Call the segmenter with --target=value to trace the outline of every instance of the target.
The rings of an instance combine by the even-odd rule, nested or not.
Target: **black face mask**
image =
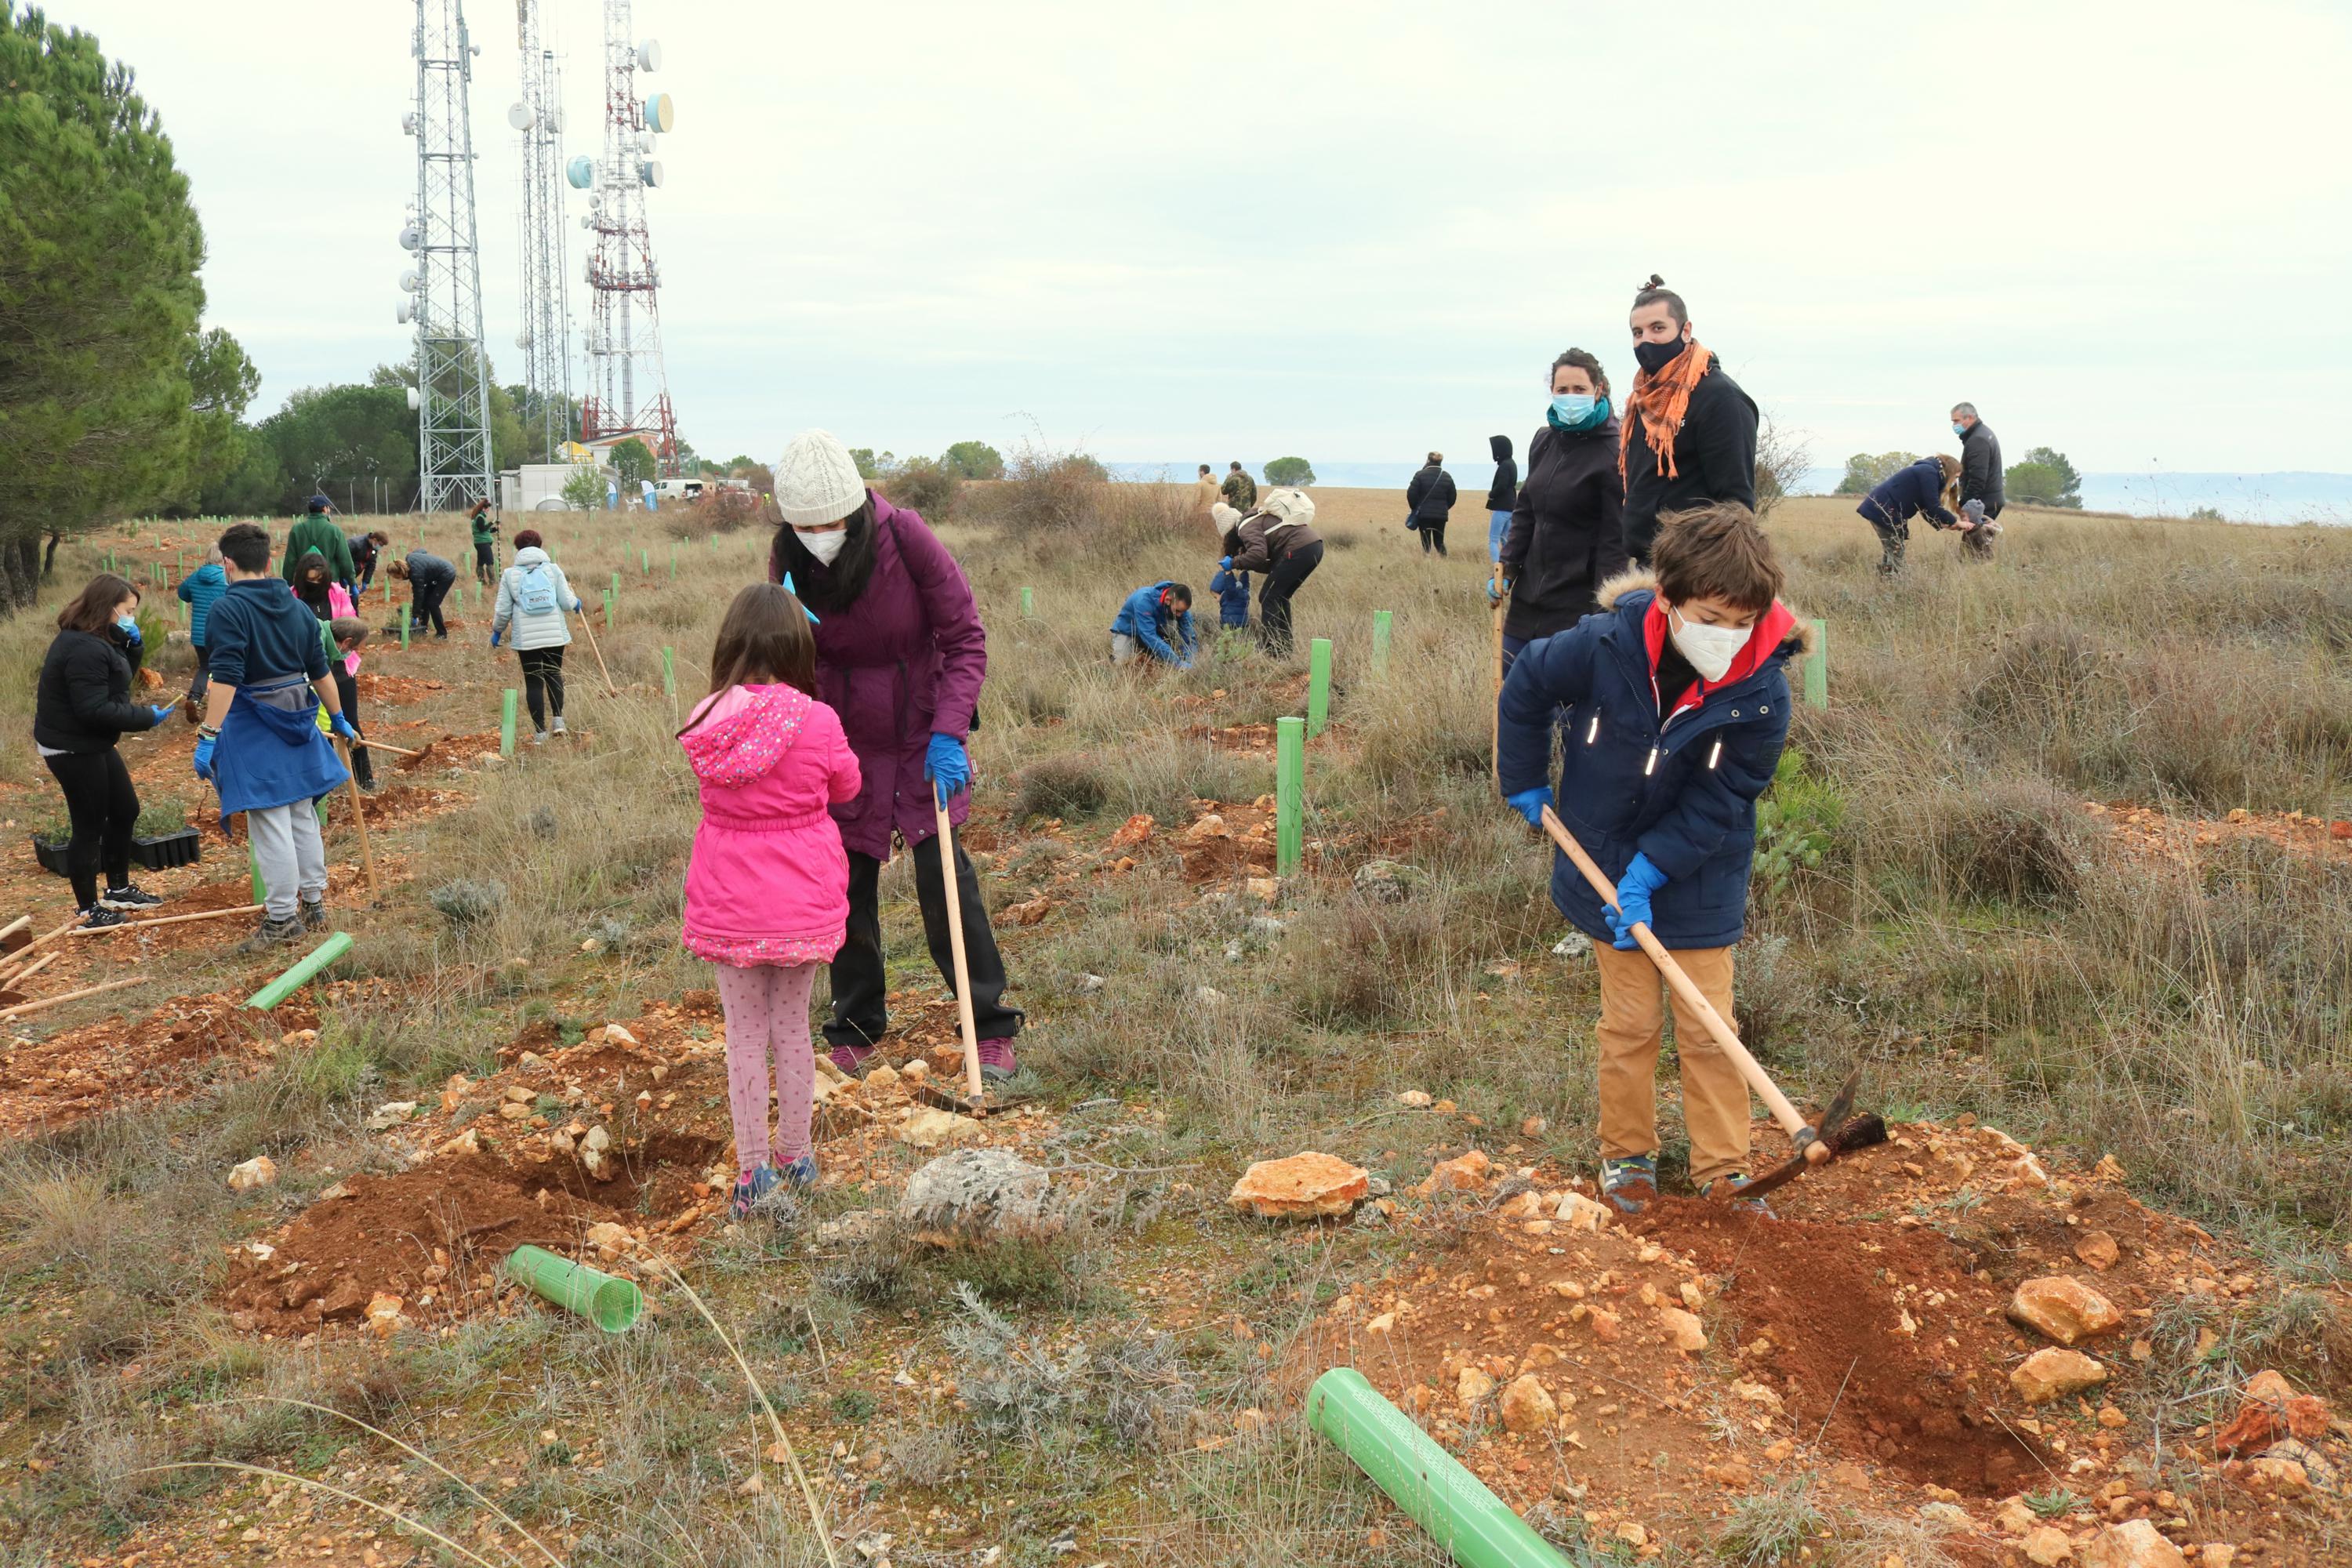
[[[1685,341],[1679,338],[1666,342],[1644,342],[1634,345],[1635,357],[1642,370],[1652,374],[1656,374],[1681,355],[1687,345]]]

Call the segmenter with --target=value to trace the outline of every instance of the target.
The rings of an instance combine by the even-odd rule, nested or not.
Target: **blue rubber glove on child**
[[[352,743],[360,743],[361,736],[347,715],[339,711],[331,716],[331,727],[335,734]]]
[[[217,737],[210,736],[200,736],[194,752],[193,764],[195,774],[201,779],[211,780],[214,776],[212,761]]]
[[[1541,785],[1507,796],[1507,804],[1524,817],[1532,826],[1540,827],[1542,824],[1542,811],[1553,804],[1551,790],[1548,785]]]
[[[1615,937],[1613,947],[1629,952],[1638,944],[1631,930],[1634,924],[1652,925],[1652,895],[1671,879],[1643,854],[1637,853],[1615,889],[1616,909],[1608,911],[1609,925]]]
[[[490,634],[489,647],[494,649],[499,647],[500,639],[500,632],[495,629]]]
[[[963,792],[969,785],[971,775],[969,758],[962,741],[951,735],[934,733],[929,739],[924,769],[926,777],[934,783],[937,804],[943,808],[953,796]]]

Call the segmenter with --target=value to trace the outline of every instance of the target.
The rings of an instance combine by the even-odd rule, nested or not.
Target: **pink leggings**
[[[814,1068],[807,1021],[813,983],[818,965],[739,967],[719,963],[714,966],[727,1026],[729,1093],[739,1172],[751,1172],[770,1161],[768,1059],[772,1053],[776,1070],[778,1121],[775,1141],[783,1164],[810,1152]]]

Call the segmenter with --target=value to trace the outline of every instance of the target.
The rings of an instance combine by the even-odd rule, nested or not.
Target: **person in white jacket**
[[[495,649],[502,640],[517,651],[525,684],[526,700],[534,729],[531,743],[544,743],[550,731],[565,733],[562,657],[572,639],[566,616],[583,607],[561,568],[546,553],[540,532],[526,529],[515,534],[516,556],[501,575],[493,615],[491,645]]]

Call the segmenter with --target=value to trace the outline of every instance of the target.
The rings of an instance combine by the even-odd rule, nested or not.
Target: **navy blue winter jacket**
[[[1957,515],[1940,505],[1945,481],[1937,458],[1931,457],[1917,460],[1899,469],[1874,488],[1856,510],[1875,526],[1892,527],[1923,512],[1937,529],[1949,528],[1958,521]]]
[[[1165,580],[1135,590],[1124,602],[1109,630],[1115,635],[1124,634],[1134,638],[1150,657],[1171,664],[1187,661],[1195,650],[1197,635],[1190,608],[1175,613],[1160,603],[1160,595],[1174,581]],[[1176,634],[1172,646],[1170,633]]]
[[[1249,574],[1221,567],[1210,579],[1210,590],[1218,595],[1221,627],[1244,628],[1249,625],[1251,595]]]
[[[1560,820],[1613,882],[1642,852],[1671,879],[1653,896],[1654,931],[1669,950],[1730,946],[1741,937],[1755,838],[1755,802],[1772,780],[1790,721],[1785,662],[1803,646],[1792,618],[1777,605],[1761,624],[1763,636],[1780,639],[1759,655],[1752,645],[1696,708],[1682,707],[1662,727],[1645,625],[1656,591],[1646,574],[1622,578],[1604,592],[1602,612],[1528,646],[1512,667],[1499,697],[1499,785],[1506,797],[1547,783],[1555,712],[1559,712],[1564,760],[1555,795]],[[1601,899],[1565,856],[1555,855],[1552,901],[1570,921],[1598,942],[1612,940]]]

